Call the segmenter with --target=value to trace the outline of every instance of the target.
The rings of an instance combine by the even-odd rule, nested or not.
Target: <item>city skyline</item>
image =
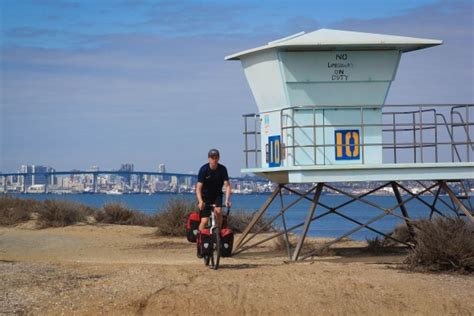
[[[135,171],[132,163],[123,163],[117,170],[101,170],[97,166],[93,166],[87,170],[58,171],[50,166],[32,165],[21,165],[17,174],[4,175],[0,174],[0,193],[33,194],[104,194],[111,195],[134,194],[157,194],[164,193],[195,194],[195,187],[197,180],[197,174],[177,174],[169,173],[165,175],[160,175],[153,171]],[[233,194],[269,194],[279,185],[268,180],[256,177],[245,177],[241,178],[229,178]],[[333,183],[334,187],[348,189],[354,194],[364,192],[369,189],[373,189],[380,186],[383,181],[363,182],[347,182]],[[451,184],[455,192],[466,195],[474,193],[474,186],[467,180],[468,189],[460,182]],[[405,185],[413,192],[421,192],[424,188],[419,181],[404,181]],[[311,188],[314,184],[307,183],[289,184],[287,186],[297,190],[303,190]],[[389,195],[393,193],[390,187],[382,188],[378,194]],[[166,172],[165,164],[158,164],[158,173]],[[322,192],[333,194],[339,194],[326,189]]]
[[[301,31],[329,28],[438,39],[443,40],[443,45],[421,52],[408,53],[403,58],[387,99],[388,104],[413,103],[473,103],[473,59],[474,32],[472,27],[473,5],[472,1],[361,1],[349,3],[342,1],[300,1],[290,5],[282,1],[254,3],[249,1],[229,2],[79,1],[56,0],[35,2],[23,1],[1,2],[1,50],[0,171],[12,172],[21,164],[53,165],[57,170],[85,169],[95,164],[110,170],[124,161],[133,161],[136,169],[147,170],[154,168],[158,160],[175,172],[197,171],[207,160],[207,151],[214,146],[221,150],[221,162],[228,167],[230,176],[239,176],[244,162],[241,114],[258,112],[239,63],[223,61],[224,56]]]

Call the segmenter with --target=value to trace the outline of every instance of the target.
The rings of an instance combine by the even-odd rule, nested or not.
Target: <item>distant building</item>
[[[162,173],[166,173],[166,167],[164,163],[160,163],[162,164],[159,164],[158,168],[158,172]]]
[[[185,177],[184,180],[184,184],[189,187],[192,187],[193,185],[193,177]]]
[[[178,181],[178,177],[176,176],[171,176],[170,187],[171,191],[176,191],[178,188],[179,183]]]
[[[48,177],[43,173],[53,172],[56,170],[52,168],[39,165],[21,165],[19,171],[21,173],[27,173],[26,177],[20,177],[20,184],[28,187],[34,185],[54,185],[58,183],[55,176],[51,176],[48,183]]]
[[[131,184],[131,175],[129,172],[133,172],[134,170],[134,164],[130,163],[123,163],[125,164],[121,164],[121,166],[119,170],[121,172],[126,172],[128,173],[120,174],[120,175],[125,183],[130,186]]]
[[[162,163],[158,165],[158,172],[161,173],[166,173],[166,167],[164,163]],[[164,179],[164,177],[162,176],[158,176],[158,180],[161,181],[165,180]]]

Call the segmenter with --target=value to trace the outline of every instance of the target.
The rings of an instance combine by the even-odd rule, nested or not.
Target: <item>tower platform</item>
[[[339,165],[307,166],[280,167],[269,170],[268,168],[258,168],[242,169],[242,173],[252,173],[266,178],[276,183],[282,184],[293,183],[343,182],[374,181],[387,181],[424,180],[442,179],[445,180],[474,179],[474,162],[458,162],[454,163],[414,163],[392,164]]]

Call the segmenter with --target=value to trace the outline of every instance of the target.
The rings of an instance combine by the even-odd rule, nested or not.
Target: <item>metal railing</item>
[[[247,114],[243,115],[244,121],[244,133],[243,131],[244,138],[244,149],[245,165],[247,169],[251,166],[256,167],[260,167],[260,158],[261,150],[259,145],[260,143],[260,116],[257,114]],[[253,156],[253,160],[249,160],[249,155]],[[251,124],[249,124],[249,120],[252,120]]]
[[[451,162],[472,162],[474,149],[473,136],[474,124],[471,120],[474,115],[474,104],[443,105],[427,104],[423,105],[386,105],[382,107],[368,106],[303,106],[280,109],[282,146],[283,156],[292,161],[287,161],[287,165],[321,165],[334,164],[330,159],[325,159],[327,152],[334,151],[335,145],[343,150],[350,145],[352,149],[354,144],[342,144],[337,145],[332,141],[328,141],[334,131],[344,129],[358,129],[360,143],[357,144],[361,159],[356,164],[364,164],[370,157],[366,157],[366,153],[371,147],[381,151],[381,163],[428,163]],[[253,114],[244,115],[245,125],[244,133],[245,137],[245,146],[244,151],[246,168],[255,167],[260,167],[261,160],[260,133],[260,116]],[[342,110],[353,110],[350,118],[345,118],[351,123],[341,124],[331,124],[327,118],[328,113]],[[299,124],[297,119],[298,113],[304,113],[304,124]],[[298,155],[306,155],[306,163],[299,163]],[[301,142],[295,134],[304,136],[307,142]],[[374,114],[369,121],[370,111],[381,111],[380,114]]]

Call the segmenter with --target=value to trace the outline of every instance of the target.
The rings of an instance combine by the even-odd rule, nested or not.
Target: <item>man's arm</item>
[[[204,209],[204,203],[202,197],[202,189],[203,183],[199,182],[197,182],[196,187],[196,194],[198,202],[199,209],[202,210]]]
[[[223,182],[225,183],[224,184],[226,192],[226,199],[225,203],[227,208],[230,208],[231,206],[230,200],[231,192],[231,186],[228,180],[227,180]]]

